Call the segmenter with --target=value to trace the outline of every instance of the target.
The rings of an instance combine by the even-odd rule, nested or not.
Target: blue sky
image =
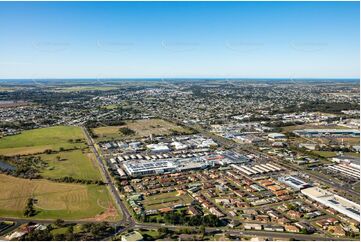
[[[139,78],[148,77],[217,77],[324,78],[351,78],[359,76],[359,44],[360,40],[359,9],[359,2],[169,2],[101,2],[0,2],[0,78],[94,78],[131,77]]]

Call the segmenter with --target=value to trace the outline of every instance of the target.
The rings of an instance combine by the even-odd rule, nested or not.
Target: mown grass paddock
[[[78,220],[103,221],[119,219],[120,216],[115,208],[113,201],[106,186],[93,184],[89,185],[77,183],[62,183],[54,182],[44,179],[26,179],[0,174],[0,216],[5,217],[22,218],[26,203],[29,198],[36,198],[35,208],[38,213],[32,218],[37,219],[55,219],[60,218],[66,220]],[[67,126],[54,126],[56,127],[43,128],[24,131],[20,134],[6,137],[0,139],[0,154],[8,156],[21,155],[25,155],[40,156],[41,160],[45,161],[46,165],[37,167],[39,173],[42,177],[55,179],[66,177],[71,177],[75,179],[99,181],[102,177],[94,155],[87,145],[83,131],[81,127]],[[50,148],[52,152],[43,152]]]
[[[61,147],[65,149],[74,148],[79,148],[86,147],[84,134],[80,127],[68,126],[53,126],[55,127],[42,128],[24,131],[20,134],[11,136],[7,136],[0,139],[0,154],[9,156],[14,155],[24,155],[44,152],[46,149],[59,150]],[[75,142],[76,139],[80,139],[80,142]],[[71,138],[74,142],[69,142]]]
[[[105,186],[91,185],[60,183],[53,182],[46,180],[33,180],[18,178],[0,174],[0,217],[10,217],[23,218],[23,212],[28,198],[33,197],[37,201],[34,207],[38,213],[32,218],[37,219],[55,219],[60,218],[66,220],[97,220],[98,217],[103,217],[103,220],[110,220],[119,219],[119,216],[114,208],[109,194]],[[112,210],[112,214],[108,213]]]
[[[94,154],[93,154],[87,149],[82,150],[78,150],[66,151],[53,154],[43,154],[39,156],[49,165],[47,167],[41,170],[41,174],[43,177],[56,178],[61,178],[67,176],[78,179],[91,180],[102,180],[99,169],[96,163]]]
[[[0,140],[0,154],[10,156],[19,154],[20,155],[31,155],[40,156],[41,159],[47,163],[47,167],[44,167],[39,170],[41,175],[46,178],[54,178],[71,177],[76,179],[93,180],[101,180],[102,178],[97,164],[96,163],[94,155],[87,146],[83,131],[80,127],[68,126],[54,126],[56,127],[43,128],[25,131],[17,135],[5,137]],[[49,154],[47,153],[41,153],[50,148],[53,152]]]

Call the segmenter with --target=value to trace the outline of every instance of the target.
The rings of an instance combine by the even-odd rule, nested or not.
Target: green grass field
[[[60,150],[60,147],[69,148],[77,147],[77,150],[65,151],[60,151],[54,154],[40,154],[39,156],[48,163],[48,167],[41,170],[41,175],[50,178],[61,178],[67,176],[79,179],[94,180],[101,180],[100,172],[96,163],[94,155],[90,151],[85,143],[84,135],[82,129],[79,127],[67,126],[55,126],[57,127],[44,128],[25,131],[18,135],[10,136],[0,139],[0,154],[9,155],[24,154],[31,154],[43,152],[46,149]],[[75,139],[80,139],[82,142],[74,143]],[[73,142],[69,141],[71,138]]]
[[[328,158],[334,157],[336,156],[336,152],[328,151],[314,151],[310,152],[313,153],[317,155],[319,155],[323,157]]]
[[[52,230],[51,229],[51,234],[54,235],[62,234],[66,234],[68,230],[68,227],[59,227],[61,228],[56,228]],[[80,224],[78,224],[74,226],[73,225],[74,233],[76,233],[82,232],[82,225]]]
[[[32,218],[37,219],[55,219],[60,218],[66,220],[82,220],[101,221],[108,220],[110,221],[121,218],[120,217],[111,201],[111,198],[105,186],[74,184],[57,183],[45,180],[32,180],[17,178],[0,174],[0,217],[9,217],[24,218],[23,213],[27,199],[31,197],[35,198],[37,201],[34,207],[38,213]]]
[[[67,151],[61,152],[57,154],[43,154],[39,156],[48,163],[48,167],[40,171],[43,177],[56,178],[60,178],[68,176],[78,179],[95,180],[101,180],[102,178],[100,172],[96,163],[94,155],[87,150],[86,148],[84,153],[80,150]]]
[[[67,220],[112,221],[120,217],[114,205],[106,186],[76,184],[66,183],[58,183],[45,180],[32,180],[13,177],[0,174],[0,217],[11,217],[22,218],[27,199],[31,197],[36,199],[35,209],[38,213],[32,218],[37,219],[55,219],[59,218]],[[95,159],[94,155],[89,149],[85,141],[84,134],[80,127],[64,126],[55,126],[57,127],[44,128],[26,131],[14,136],[10,136],[0,139],[0,154],[8,155],[41,153],[46,149],[51,149],[59,152],[51,154],[38,154],[49,165],[45,168],[38,168],[42,176],[46,178],[61,178],[66,176],[70,176],[74,178],[92,180],[102,180],[101,174]],[[67,148],[76,148],[75,150],[65,151],[59,151],[60,147]],[[74,143],[74,139],[80,139],[79,143]]]
[[[192,133],[191,130],[161,119],[142,119],[144,120],[126,121],[126,125],[118,126],[107,126],[95,128],[94,127],[93,132],[98,136],[97,141],[104,141],[114,139],[120,139],[137,138],[149,136],[150,134],[155,135],[169,135],[173,131],[183,132],[188,134]],[[132,129],[136,133],[134,135],[126,136],[122,134],[118,129],[122,127],[126,127]]]
[[[80,127],[68,126],[54,126],[56,127],[42,128],[31,130],[23,131],[22,133],[17,135],[4,137],[0,139],[0,155],[22,155],[38,153],[42,152],[47,149],[59,150],[61,147],[65,148],[82,147],[86,147],[85,142],[84,135]],[[82,143],[73,143],[69,142],[69,139],[82,139]]]
[[[312,153],[322,156],[326,158],[330,158],[335,157],[337,156],[337,152],[327,151],[312,151]],[[359,153],[351,152],[344,152],[343,155],[348,156],[350,156],[358,158],[360,157],[360,154]]]
[[[153,238],[157,238],[161,235],[160,234],[157,230],[148,230],[144,231],[141,231],[141,234],[144,236],[151,236]]]
[[[360,158],[360,153],[351,152],[348,152],[344,153],[344,155],[351,156],[358,158]]]
[[[323,125],[317,125],[307,124],[303,124],[305,125],[300,125],[288,126],[282,127],[282,132],[291,132],[295,130],[310,129],[350,129],[350,128],[342,126],[334,125],[327,126]]]

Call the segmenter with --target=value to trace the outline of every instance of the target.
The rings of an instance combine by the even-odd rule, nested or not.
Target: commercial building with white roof
[[[287,138],[284,134],[280,133],[269,133],[268,136],[269,139],[274,140],[283,140]]]
[[[325,190],[321,189],[317,187],[310,187],[312,188],[308,188],[301,190],[301,193],[318,202],[339,212],[340,213],[345,215],[359,222],[360,222],[360,205],[353,202],[342,197]]]
[[[303,181],[298,178],[291,176],[286,176],[284,177],[280,177],[278,180],[283,183],[295,189],[295,190],[299,190],[304,189],[310,186],[308,183]]]
[[[151,152],[155,153],[162,152],[168,152],[170,151],[169,147],[165,144],[151,144],[146,146],[148,147],[147,148],[151,150]]]
[[[126,163],[123,165],[126,172],[131,176],[139,176],[155,174],[159,174],[167,172],[174,172],[177,167],[173,162],[169,161],[158,161],[156,162],[151,162],[131,163]]]
[[[331,136],[329,135],[336,136],[347,136],[358,137],[360,136],[360,132],[359,130],[351,129],[304,129],[302,130],[298,130],[292,131],[296,134],[300,136],[306,136],[310,137],[315,136]]]

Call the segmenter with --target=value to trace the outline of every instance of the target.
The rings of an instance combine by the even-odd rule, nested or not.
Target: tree
[[[58,227],[62,227],[64,224],[64,220],[60,219],[57,219],[54,224]]]
[[[49,233],[52,229],[53,231],[53,226],[50,224],[49,223],[46,227],[46,228],[48,231]]]
[[[46,149],[44,152],[44,153],[49,154],[53,153],[52,152],[52,150],[50,149]]]
[[[202,239],[205,235],[205,226],[203,225],[201,225],[199,231],[200,229],[200,232],[202,236]]]
[[[66,240],[65,235],[63,234],[56,234],[53,236],[53,240],[58,241],[62,241]]]
[[[119,131],[124,135],[128,135],[127,136],[135,134],[135,131],[127,127],[122,127],[120,129],[119,127]]]
[[[102,223],[91,224],[89,231],[94,238],[97,238],[108,235],[114,232],[114,228],[110,226],[110,224],[106,222],[100,222]]]
[[[66,233],[65,235],[65,239],[68,241],[74,241],[75,239],[74,238],[74,234],[72,233]]]
[[[158,229],[158,233],[162,235],[166,235],[170,232],[168,228],[162,227]]]
[[[51,241],[53,238],[52,234],[47,230],[33,230],[23,237],[22,240],[31,241]]]
[[[89,231],[92,225],[91,223],[84,223],[86,224],[82,224],[81,228],[82,226],[82,230],[87,231]]]
[[[71,225],[70,225],[67,230],[67,232],[72,234],[74,231],[74,227]]]
[[[33,206],[34,204],[34,200],[33,198],[29,198],[27,202],[27,204],[24,212],[24,216],[29,217],[31,217],[35,215],[36,213],[36,211]]]

